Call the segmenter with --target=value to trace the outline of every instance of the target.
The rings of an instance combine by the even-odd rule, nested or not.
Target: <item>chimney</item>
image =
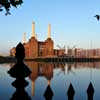
[[[26,33],[23,34],[22,43],[26,43]]]
[[[32,22],[32,37],[35,37],[35,22]]]
[[[49,24],[48,27],[48,38],[51,38],[51,24]]]

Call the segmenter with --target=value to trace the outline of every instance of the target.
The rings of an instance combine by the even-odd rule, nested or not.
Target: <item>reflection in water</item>
[[[31,98],[30,98],[25,90],[25,88],[28,84],[28,83],[25,79],[25,77],[29,76],[31,73],[30,69],[24,64],[23,60],[25,56],[25,51],[24,46],[20,43],[19,43],[16,48],[16,52],[15,56],[17,60],[17,62],[8,72],[8,74],[12,77],[17,79],[11,84],[16,88],[16,91],[13,95],[11,99],[12,100],[31,100]]]
[[[53,92],[50,94],[53,94],[50,99],[50,100],[54,100],[58,99],[56,97],[56,92],[58,92],[54,90],[55,86],[53,82],[55,80],[56,84],[61,84],[62,77],[64,80],[66,80],[68,79],[68,81],[64,81],[62,85],[70,83],[70,80],[73,85],[75,91],[75,95],[73,97],[75,98],[77,94],[77,88],[79,87],[77,87],[79,83],[76,83],[79,81],[82,86],[86,82],[83,82],[87,80],[87,85],[88,86],[84,86],[86,89],[83,91],[86,91],[87,90],[89,85],[88,81],[89,79],[89,83],[92,79],[91,77],[90,79],[91,74],[90,71],[94,69],[100,69],[100,62],[86,63],[48,63],[40,62],[28,61],[26,62],[25,62],[31,70],[32,71],[31,75],[29,75],[30,80],[31,84],[31,93],[33,98],[34,96],[37,100],[37,96],[41,96],[37,94],[40,92],[42,92],[38,90],[38,92],[37,92],[37,88],[41,88],[38,86],[42,86],[41,87],[43,86],[38,84],[41,84],[36,82],[36,81],[38,78],[39,77],[43,77],[47,80],[44,80],[48,83],[45,83],[45,87],[46,86],[43,91],[42,96],[44,96],[46,100],[47,99],[44,95],[47,90],[49,90]],[[77,75],[81,76],[79,75],[81,74],[85,77],[87,75],[88,75],[88,76],[86,80],[85,79],[84,77],[83,79],[79,77],[79,79],[77,77]],[[72,80],[70,75],[74,75],[72,76],[78,80],[73,81],[74,80]],[[86,74],[84,74],[87,69],[88,69],[88,74],[84,75]],[[86,69],[84,70],[83,71],[83,73],[81,73],[80,72],[81,69]],[[66,90],[68,91],[68,90],[70,86],[69,87],[69,84],[67,88],[65,87]],[[56,79],[57,77],[60,81],[57,81]],[[41,100],[44,98],[38,98]],[[94,95],[90,96],[93,98]],[[58,86],[55,88],[59,88]],[[64,76],[61,77],[61,75],[62,75]],[[63,91],[61,90],[65,88],[63,88],[60,90]],[[93,83],[92,83],[93,85],[95,84]],[[49,94],[49,93],[50,92],[46,93]],[[88,98],[89,94],[87,97]],[[34,100],[36,99],[31,99]],[[78,99],[73,99],[76,100]],[[75,76],[76,74],[76,78]],[[43,79],[42,81],[44,81]],[[40,82],[39,80],[38,82]],[[61,86],[63,87],[65,86]],[[82,93],[81,95],[83,95]],[[88,100],[90,100],[89,98]],[[94,100],[96,100],[95,98]],[[83,86],[82,88],[83,89]],[[17,89],[16,90],[17,92]]]
[[[87,68],[98,68],[96,69],[100,68],[99,65],[100,67],[100,63],[94,63],[96,62],[90,63],[50,63],[36,62],[30,61],[32,62],[25,62],[30,68],[32,70],[32,74],[30,75],[30,79],[31,79],[33,83],[31,84],[34,84],[35,80],[40,76],[44,76],[47,80],[51,80],[53,77],[53,73],[54,69],[58,68],[61,69],[61,70],[63,73],[68,72],[66,73],[71,73],[75,74],[75,72],[73,72],[73,67],[74,69]]]
[[[75,74],[75,71],[74,73],[73,68],[75,69],[79,69],[84,67],[85,69],[86,67],[89,68],[87,67],[94,68],[100,68],[100,67],[97,67],[100,65],[94,62],[92,63],[66,63],[68,64],[62,63],[47,63],[39,62],[35,62],[31,61],[33,62],[25,62],[30,68],[32,70],[32,74],[28,77],[32,80],[32,96],[35,96],[35,82],[37,78],[42,76],[46,78],[44,79],[47,79],[48,84],[44,94],[45,99],[48,100],[52,100],[52,98],[54,94],[54,92],[53,92],[51,87],[50,84],[54,75],[53,76],[54,72],[55,71],[53,70],[58,68],[62,70],[59,72],[60,74],[61,72],[62,71],[65,75],[65,72]],[[69,99],[67,100],[73,100],[74,98],[75,91],[76,91],[78,90],[74,90],[73,86],[70,84],[68,92],[70,90],[71,90],[70,94],[71,92],[73,93],[68,96]],[[51,96],[48,98],[47,98],[48,96],[47,95]],[[70,86],[71,87],[73,88],[70,89]],[[66,68],[67,66],[67,70]],[[58,73],[56,74],[58,75]]]
[[[12,83],[12,87],[13,85],[16,89],[15,93],[13,94],[10,100],[31,100],[30,96],[28,94],[25,90],[25,88],[28,84],[29,83],[25,80],[23,80],[17,79],[19,80],[16,80]]]
[[[35,94],[34,90],[35,92],[35,80],[40,76],[44,76],[47,80],[49,83],[50,81],[53,77],[53,68],[54,68],[53,64],[50,64],[46,63],[48,64],[43,63],[31,62],[26,62],[29,67],[31,68],[32,72],[31,76],[30,74],[30,78],[32,81],[32,93],[33,97]]]

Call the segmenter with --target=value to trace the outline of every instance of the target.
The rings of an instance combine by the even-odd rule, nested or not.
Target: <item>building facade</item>
[[[100,57],[100,49],[99,48],[97,49],[86,49],[80,48],[76,48],[72,50],[71,49],[71,53],[68,52],[68,55],[73,55],[75,57],[88,58],[90,57],[93,58],[91,57],[95,58]]]
[[[45,57],[50,57],[55,56],[64,55],[65,49],[54,49],[54,43],[51,37],[51,26],[49,23],[48,28],[48,36],[46,40],[44,41],[38,41],[36,37],[35,30],[35,24],[36,23],[32,22],[32,35],[28,42],[24,41],[23,40],[23,44],[25,48],[25,54],[26,58],[30,58]],[[14,47],[10,50],[10,54],[11,56],[15,56],[15,48]]]

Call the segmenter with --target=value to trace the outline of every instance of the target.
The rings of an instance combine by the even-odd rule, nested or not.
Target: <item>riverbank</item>
[[[24,60],[27,61],[34,61],[41,62],[39,61],[44,62],[99,62],[100,60],[100,58],[82,58],[68,57],[46,57],[44,58],[35,58],[33,59],[29,58]]]
[[[44,62],[99,62],[100,60],[100,58],[76,58],[72,57],[74,58],[70,57],[65,57],[67,58],[61,57],[46,57],[44,58],[26,58],[25,61],[31,61]],[[14,57],[7,56],[7,57],[0,56],[0,63],[12,63],[16,62],[16,58]]]
[[[11,63],[16,62],[16,59],[14,57],[6,56],[8,57],[0,56],[0,63]]]

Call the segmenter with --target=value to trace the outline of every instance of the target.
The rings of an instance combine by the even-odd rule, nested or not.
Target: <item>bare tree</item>
[[[10,14],[8,15],[12,14],[10,12],[10,10],[12,6],[16,8],[17,8],[17,6],[22,4],[23,2],[23,0],[0,0],[0,11],[3,11],[4,8],[6,11],[5,15],[6,15]]]

